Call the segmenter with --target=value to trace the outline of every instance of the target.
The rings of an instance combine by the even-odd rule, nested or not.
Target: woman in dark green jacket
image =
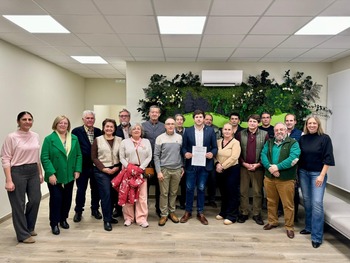
[[[72,200],[72,195],[74,183],[74,179],[78,178],[82,169],[82,157],[79,142],[76,136],[70,133],[70,120],[65,116],[57,116],[52,125],[53,132],[44,139],[41,154],[41,160],[45,173],[45,180],[47,183],[50,194],[49,209],[49,217],[52,233],[56,235],[60,234],[59,223],[62,228],[67,229],[70,227],[67,221]]]

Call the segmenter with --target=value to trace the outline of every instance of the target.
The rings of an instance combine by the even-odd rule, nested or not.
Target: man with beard
[[[123,108],[119,113],[119,123],[120,123],[117,127],[115,134],[117,136],[122,138],[123,139],[129,138],[129,130],[131,126],[130,119],[130,113],[127,109]],[[112,217],[115,218],[122,216],[122,207],[118,205],[118,200],[113,200],[113,206],[114,208]]]
[[[241,163],[240,178],[240,194],[241,192],[240,214],[237,223],[244,223],[249,217],[249,186],[252,185],[253,197],[253,209],[252,207],[253,220],[260,225],[265,225],[261,216],[262,204],[262,200],[263,196],[262,191],[264,173],[260,160],[260,155],[265,143],[268,139],[268,133],[258,128],[260,117],[258,114],[253,114],[248,117],[248,128],[243,130],[236,135],[236,139],[240,142],[241,148],[240,165]]]
[[[265,230],[270,230],[278,226],[278,214],[277,214],[279,199],[281,199],[283,205],[286,233],[289,238],[294,238],[294,187],[296,176],[296,163],[299,161],[300,149],[298,142],[292,138],[287,136],[287,126],[283,123],[277,123],[274,128],[275,138],[272,138],[267,141],[261,153],[261,161],[265,169],[265,176],[264,183],[267,196],[268,216],[268,223],[262,228]]]
[[[129,138],[129,129],[131,125],[130,122],[130,112],[126,109],[122,109],[119,113],[119,121],[120,125],[117,126],[116,132],[116,136],[123,138],[121,139]]]
[[[236,135],[242,130],[244,129],[240,126],[240,117],[239,113],[235,112],[234,112],[230,114],[230,118],[229,122],[232,124],[233,128],[233,130],[235,138],[236,138]]]

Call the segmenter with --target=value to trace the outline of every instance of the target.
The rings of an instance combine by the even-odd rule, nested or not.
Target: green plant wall
[[[260,114],[263,112],[268,112],[275,116],[282,116],[281,113],[292,113],[296,115],[299,128],[302,127],[304,118],[312,113],[323,117],[327,117],[332,113],[330,109],[317,103],[322,85],[314,83],[311,76],[304,77],[304,72],[296,72],[292,77],[288,69],[283,76],[284,82],[280,84],[271,79],[267,71],[262,71],[260,75],[256,76],[249,76],[247,83],[243,82],[240,86],[228,87],[205,87],[201,85],[199,76],[192,73],[177,75],[169,81],[166,76],[157,74],[151,76],[149,86],[143,89],[146,97],[138,102],[140,106],[137,110],[142,114],[143,119],[147,119],[150,105],[158,105],[162,111],[161,119],[162,121],[169,116],[173,116],[178,113],[188,114],[185,125],[190,126],[192,117],[191,113],[196,109],[200,109],[206,112],[211,112],[214,116],[214,124],[220,128],[228,120],[228,116],[233,112],[239,113],[242,121],[245,121],[250,114]]]

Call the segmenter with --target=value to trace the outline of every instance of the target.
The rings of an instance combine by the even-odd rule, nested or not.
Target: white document
[[[205,166],[206,164],[206,156],[205,156],[207,151],[207,147],[197,146],[193,146],[192,149],[192,160],[191,164],[195,166]]]

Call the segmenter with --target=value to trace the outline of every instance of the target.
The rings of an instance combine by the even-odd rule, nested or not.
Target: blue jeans
[[[205,168],[205,167],[194,166],[190,166],[190,167],[186,169],[186,211],[190,213],[192,212],[194,197],[194,193],[196,186],[197,188],[197,212],[199,213],[203,213],[204,208],[205,194],[205,189],[206,183],[208,176],[208,172]]]
[[[320,172],[308,171],[300,168],[299,172],[300,182],[303,198],[305,210],[305,230],[310,231],[311,233],[311,240],[315,242],[322,243],[323,238],[324,218],[323,202],[324,194],[326,186],[327,178],[327,174],[325,177],[323,183],[321,187],[316,187],[316,179],[320,174]]]

